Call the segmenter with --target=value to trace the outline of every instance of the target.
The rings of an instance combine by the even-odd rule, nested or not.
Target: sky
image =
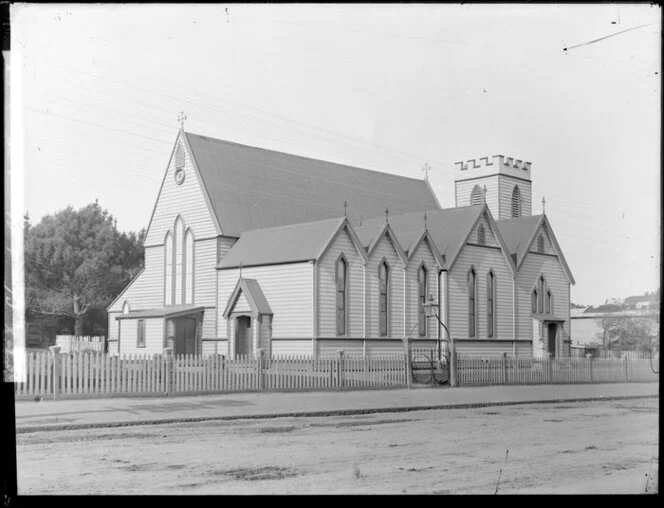
[[[120,230],[138,230],[147,226],[178,130],[177,114],[186,112],[185,131],[227,140],[421,179],[423,163],[431,164],[429,179],[442,207],[454,207],[454,162],[500,153],[532,162],[533,214],[540,214],[544,195],[547,215],[577,283],[571,289],[572,302],[589,305],[657,289],[660,280],[661,8],[651,4],[444,5],[382,4],[296,5],[220,4],[198,5],[155,4],[137,5],[11,4],[10,101],[13,198],[34,222],[69,205],[79,208],[96,200],[116,218]]]

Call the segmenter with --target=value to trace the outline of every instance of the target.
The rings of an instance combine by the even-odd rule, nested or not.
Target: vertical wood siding
[[[140,348],[136,347],[137,339],[137,329],[138,319],[123,319],[119,320],[121,328],[120,349],[120,354],[162,354],[163,350],[163,318],[145,318],[145,347]]]
[[[313,302],[311,297],[313,290],[313,265],[307,262],[301,263],[245,267],[241,270],[244,278],[257,280],[274,315],[272,323],[273,337],[292,338],[306,337],[311,338],[313,307]],[[218,270],[218,337],[227,338],[227,322],[222,315],[225,309],[229,298],[236,286],[239,276],[239,269]]]
[[[347,324],[348,336],[355,337],[362,337],[363,329],[363,314],[364,284],[363,259],[357,251],[345,227],[336,237],[323,257],[319,260],[318,273],[318,296],[319,336],[324,337],[336,337],[336,285],[335,266],[338,258],[342,252],[348,262],[347,313]]]
[[[193,168],[191,155],[185,148],[185,179],[181,185],[177,185],[174,179],[175,165],[175,156],[170,160],[167,171],[146,236],[145,245],[149,246],[162,244],[167,230],[172,229],[178,213],[182,215],[186,225],[193,228],[197,238],[217,237],[217,230],[206,201],[201,183]],[[177,143],[181,142],[179,137]]]
[[[368,261],[366,269],[367,290],[366,297],[366,337],[379,337],[379,281],[378,276],[379,264],[385,259],[390,267],[388,292],[389,318],[388,336],[402,337],[403,331],[403,309],[404,305],[403,292],[403,265],[395,249],[391,239],[386,235],[379,240]]]
[[[507,261],[500,250],[489,248],[470,245],[465,245],[448,276],[450,301],[449,306],[450,332],[454,338],[468,339],[468,285],[467,278],[470,267],[474,266],[476,273],[477,288],[476,299],[478,303],[478,324],[475,338],[487,339],[487,274],[492,268],[495,275],[496,307],[494,333],[493,339],[502,339],[512,341],[512,323],[513,277]]]
[[[481,190],[486,185],[487,189],[486,200],[491,212],[494,217],[499,217],[499,189],[498,180],[495,176],[493,177],[480,178],[467,181],[455,182],[456,206],[458,207],[471,205],[471,195],[473,188],[478,184]]]
[[[547,285],[551,289],[554,300],[554,314],[558,317],[565,319],[562,332],[557,339],[557,348],[562,351],[562,340],[569,340],[570,323],[569,312],[569,287],[564,270],[558,258],[550,256],[543,256],[529,253],[524,260],[517,275],[517,300],[519,304],[517,308],[517,331],[519,339],[533,339],[532,333],[531,294],[533,288],[537,282],[540,274],[544,275]]]
[[[427,241],[419,242],[419,244],[410,258],[406,270],[406,295],[405,299],[406,313],[406,323],[405,330],[408,337],[418,337],[418,285],[417,272],[423,260],[426,265],[428,272],[428,293],[433,294],[435,299],[438,294],[438,268],[435,258]],[[438,334],[437,329],[438,329],[436,317],[427,318],[427,337],[436,338]]]
[[[500,219],[507,219],[511,218],[511,207],[513,190],[515,185],[519,187],[521,198],[521,216],[526,217],[532,215],[532,203],[531,182],[516,179],[506,175],[499,175],[500,189],[501,214]],[[498,218],[498,214],[493,216]]]
[[[117,301],[108,310],[109,312],[121,312],[124,302],[128,300],[131,311],[158,308],[164,307],[164,250],[163,245],[158,246],[146,247],[145,252],[145,268],[141,274],[131,283]]]

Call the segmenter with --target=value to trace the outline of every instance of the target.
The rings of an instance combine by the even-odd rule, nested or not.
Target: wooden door
[[[555,357],[555,353],[556,347],[555,349],[556,340],[557,324],[553,323],[548,323],[548,330],[547,351],[551,357]]]
[[[196,337],[196,328],[197,320],[194,318],[185,318],[183,327],[184,343],[185,354],[190,355],[195,355],[199,352],[197,350]]]
[[[236,347],[235,351],[236,355],[251,355],[253,347],[251,322],[251,318],[247,316],[241,316],[237,318],[236,333]]]

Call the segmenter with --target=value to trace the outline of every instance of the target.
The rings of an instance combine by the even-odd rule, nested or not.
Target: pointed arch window
[[[477,322],[476,309],[476,273],[473,267],[471,268],[468,274],[468,331],[469,337],[475,337],[477,331],[476,320]]]
[[[194,241],[191,229],[188,229],[186,233],[184,241],[185,267],[185,303],[193,303],[194,275]]]
[[[538,299],[538,294],[537,289],[534,289],[532,293],[531,300],[531,312],[536,315],[537,311]]]
[[[519,187],[515,185],[512,193],[511,208],[511,214],[513,218],[521,217],[521,195]]]
[[[175,254],[174,252],[175,260],[174,264],[175,280],[175,293],[174,304],[183,304],[183,273],[184,251],[183,247],[184,241],[184,227],[182,219],[179,216],[175,224]]]
[[[494,337],[495,313],[496,309],[495,302],[495,276],[493,271],[489,271],[487,278],[487,337]]]
[[[184,168],[185,164],[185,156],[184,149],[181,144],[178,144],[175,155],[175,164],[176,170]]]
[[[173,304],[173,239],[170,230],[166,235],[164,244],[165,250],[165,277],[164,300],[164,304],[167,305]]]
[[[483,200],[482,197],[482,190],[480,186],[476,184],[472,191],[471,196],[471,205],[481,205]]]
[[[547,290],[546,295],[546,313],[550,315],[553,311],[552,306],[552,294],[550,290]]]
[[[540,253],[544,253],[545,251],[544,243],[544,239],[542,234],[540,234],[538,235],[537,244],[537,252]]]
[[[125,301],[123,305],[122,312],[122,314],[128,314],[130,311],[129,303]]]
[[[389,277],[389,267],[386,261],[384,259],[379,266],[379,336],[388,336],[389,303],[388,299]]]
[[[485,229],[483,224],[480,224],[478,230],[478,240],[477,240],[479,245],[485,245],[486,243],[486,234]]]
[[[418,336],[426,336],[427,334],[426,317],[424,304],[426,303],[426,297],[428,289],[428,268],[423,263],[418,269],[417,277],[418,281]]]
[[[337,335],[340,336],[346,335],[347,323],[347,294],[348,272],[348,263],[343,255],[339,257],[336,263],[336,327]]]
[[[538,313],[543,313],[544,311],[544,296],[545,284],[544,277],[542,276],[541,275],[538,284],[539,285],[538,290]]]

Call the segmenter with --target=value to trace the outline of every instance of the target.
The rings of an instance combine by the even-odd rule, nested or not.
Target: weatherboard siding
[[[227,340],[203,340],[202,342],[201,351],[204,356],[216,354],[227,355],[228,344]]]
[[[310,262],[247,267],[242,268],[242,277],[246,279],[256,279],[273,313],[272,330],[272,338],[290,338],[311,337],[313,309],[313,302],[311,297],[313,293],[313,266]],[[223,315],[229,298],[236,286],[240,273],[239,269],[218,270],[218,338],[227,338],[227,322]]]
[[[553,315],[565,319],[562,332],[557,335],[557,351],[563,351],[563,340],[569,340],[570,325],[569,306],[569,287],[563,267],[557,257],[542,255],[535,253],[528,253],[521,266],[517,278],[517,300],[519,304],[517,308],[517,330],[519,339],[540,339],[533,333],[531,307],[531,294],[537,283],[540,274],[544,275],[547,287],[551,289],[554,301]]]
[[[145,267],[138,277],[133,280],[124,292],[114,303],[108,310],[108,312],[121,312],[125,301],[129,303],[130,311],[160,308],[164,306],[164,248],[161,244],[160,246],[145,247]]]
[[[158,354],[162,354],[164,346],[163,341],[164,339],[163,318],[145,318],[145,347],[137,347],[137,335],[138,319],[123,319],[119,320],[120,325],[120,352],[122,355],[131,354],[147,354],[151,355]]]
[[[474,188],[477,184],[482,190],[485,185],[487,189],[486,196],[486,201],[494,217],[498,217],[499,195],[498,180],[494,177],[486,177],[467,181],[461,181],[455,182],[456,204],[457,207],[468,206],[472,204],[471,199],[471,195]],[[472,173],[467,176],[471,177]]]
[[[554,254],[556,253],[551,240],[549,233],[547,232],[547,228],[541,225],[534,237],[533,241],[529,248],[529,252],[535,253],[539,253],[538,248],[538,236],[542,235],[544,242],[544,254]]]
[[[367,286],[366,297],[366,337],[379,337],[379,266],[385,258],[389,266],[388,283],[388,315],[389,323],[387,336],[403,337],[403,310],[404,306],[403,295],[403,282],[404,276],[403,265],[392,242],[386,234],[379,240],[368,261],[366,271]]]
[[[364,282],[363,261],[348,233],[344,227],[335,238],[319,262],[317,270],[318,274],[318,303],[319,337],[336,337],[336,263],[342,252],[348,263],[347,308],[347,337],[363,337],[363,316]],[[306,293],[310,300],[311,293]]]
[[[217,263],[221,262],[226,254],[238,240],[237,238],[224,236],[219,236],[217,239]]]
[[[491,268],[495,276],[496,304],[494,336],[490,339],[513,340],[512,323],[513,277],[507,261],[500,250],[472,245],[465,245],[454,264],[448,275],[450,301],[449,306],[449,326],[452,336],[456,339],[469,339],[468,320],[468,276],[471,266],[475,268],[477,287],[476,299],[478,304],[478,316],[475,339],[487,339],[487,276]]]
[[[194,275],[193,304],[201,306],[216,306],[216,268],[217,244],[216,239],[208,239],[210,240],[194,241]]]
[[[174,180],[175,166],[175,149],[169,163],[164,181],[156,203],[154,211],[145,240],[145,247],[162,244],[167,231],[173,231],[175,222],[178,215],[182,216],[185,226],[193,229],[196,238],[205,238],[216,237],[218,233],[212,216],[206,200],[203,188],[198,176],[195,172],[191,155],[186,148],[186,143],[181,143],[185,150],[185,178],[182,184],[178,185]],[[176,145],[182,141],[178,138]]]
[[[483,214],[477,222],[471,232],[468,238],[469,243],[479,244],[478,233],[481,224],[484,228],[485,234],[485,245],[497,247],[500,245],[486,216]]]
[[[112,312],[108,311],[108,341],[117,341],[118,337],[118,332],[119,328],[118,326],[118,322],[115,318],[121,313],[119,312]]]
[[[521,180],[505,175],[499,175],[500,189],[500,200],[501,202],[500,219],[508,219],[512,217],[511,212],[512,195],[515,184],[519,187],[521,199],[521,216],[526,217],[532,215],[531,190],[531,182]],[[498,214],[493,217],[498,218]]]
[[[516,352],[516,355],[521,358],[528,358],[532,356],[532,346],[530,342],[496,341],[462,339],[455,341],[455,349],[458,354],[479,355],[495,356],[505,353],[511,356]]]
[[[434,300],[437,301],[438,289],[438,267],[435,258],[427,240],[425,240],[419,243],[409,260],[406,270],[406,286],[405,309],[406,318],[405,329],[406,336],[413,338],[419,337],[418,330],[418,283],[417,272],[423,261],[428,271],[428,290],[427,299],[429,299],[429,295],[433,295]],[[435,317],[427,318],[427,330],[426,337],[435,338],[438,336],[437,325],[437,321]]]
[[[273,356],[286,355],[291,355],[295,354],[300,355],[312,356],[313,352],[312,339],[308,340],[273,340],[271,343],[271,351]]]

